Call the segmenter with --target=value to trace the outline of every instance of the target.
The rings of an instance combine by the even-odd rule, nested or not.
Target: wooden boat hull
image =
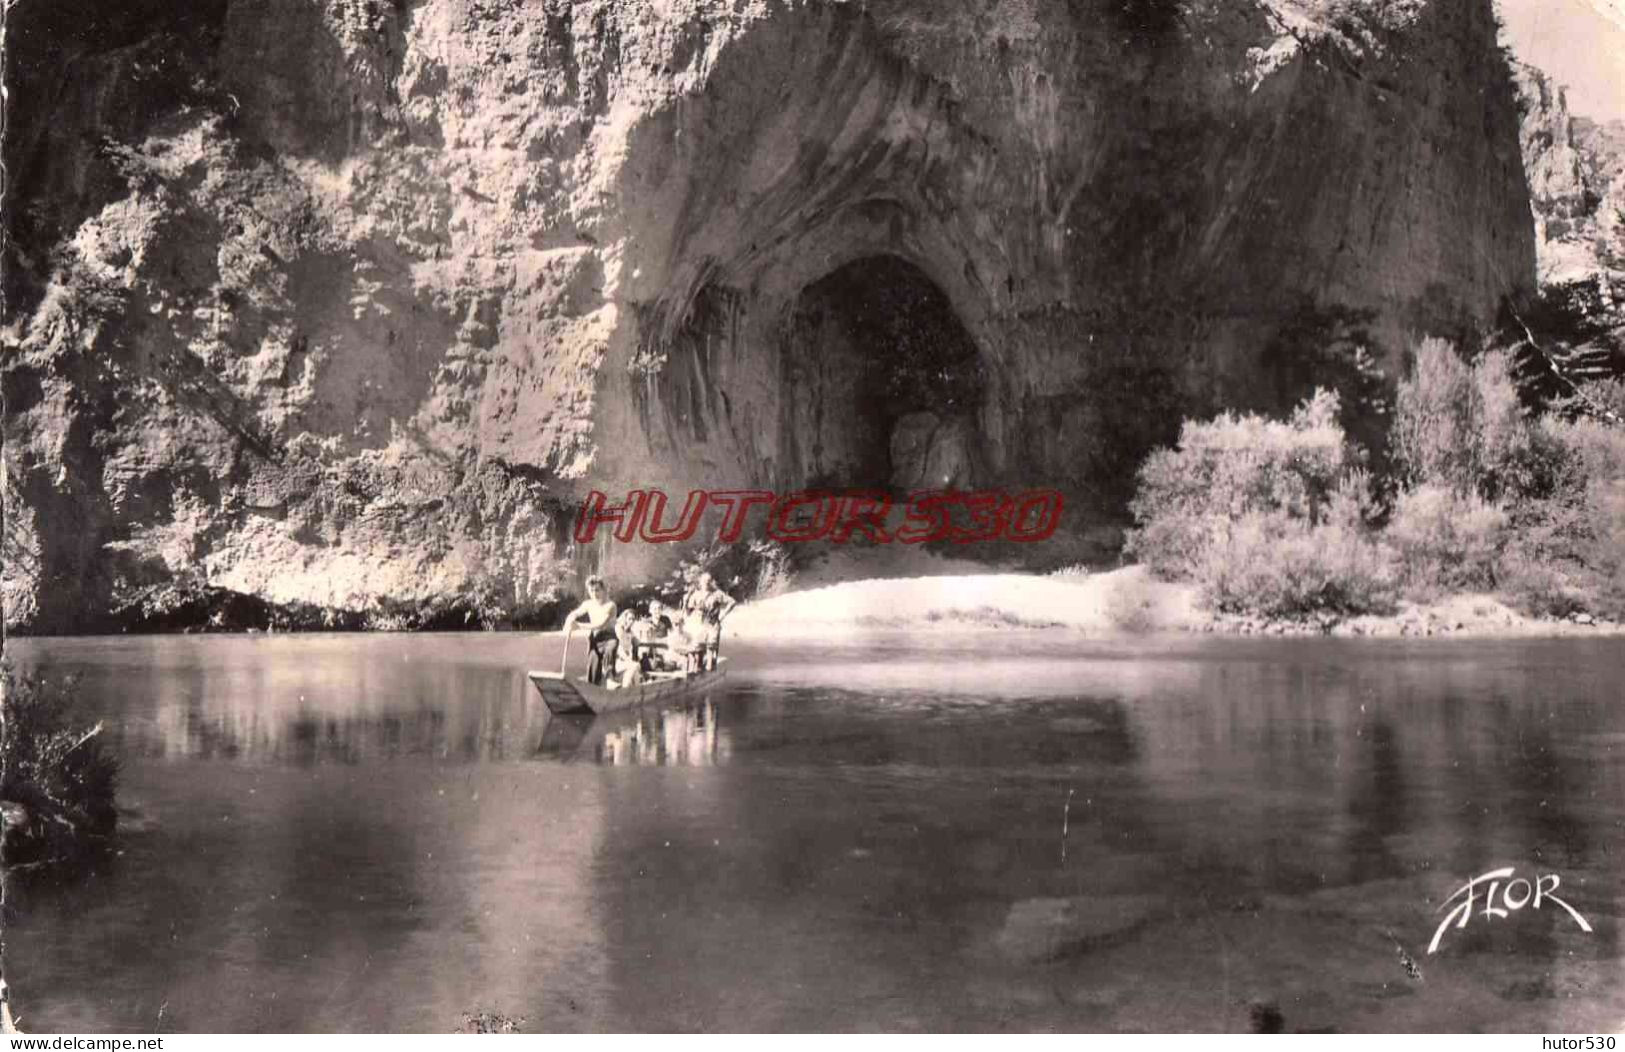
[[[528,677],[538,690],[550,711],[558,715],[589,715],[624,710],[659,701],[663,702],[693,695],[708,689],[725,675],[727,658],[719,658],[717,668],[683,676],[649,680],[630,687],[611,690],[605,687],[587,683],[584,678],[533,670],[528,672]]]

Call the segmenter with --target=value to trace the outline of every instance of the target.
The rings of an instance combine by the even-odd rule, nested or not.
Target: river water
[[[523,1017],[525,1030],[1615,1030],[1625,1019],[1620,923],[1625,822],[1625,641],[1097,640],[1016,632],[823,648],[733,648],[728,679],[702,699],[662,711],[594,721],[551,720],[522,672],[557,662],[558,638],[501,634],[94,638],[10,641],[16,664],[82,675],[80,692],[124,759],[118,854],[66,885],[28,876],[13,882],[6,964],[24,1029],[39,1031],[452,1031],[467,1011]],[[1549,889],[1541,907],[1474,912],[1427,953],[1451,895],[1472,876],[1507,867]]]

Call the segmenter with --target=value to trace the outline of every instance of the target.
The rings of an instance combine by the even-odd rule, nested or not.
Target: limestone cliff
[[[1625,121],[1599,122],[1570,113],[1563,87],[1538,69],[1520,64],[1516,72],[1522,113],[1521,133],[1535,226],[1539,282],[1544,285],[1593,280],[1625,297]]]
[[[1353,316],[1389,363],[1412,333],[1470,334],[1533,284],[1534,250],[1513,90],[1487,0],[867,0],[214,0],[11,5],[7,29],[5,620],[14,628],[45,631],[91,628],[112,611],[150,611],[179,584],[338,618],[508,613],[549,603],[571,559],[636,574],[648,549],[568,550],[568,510],[586,489],[913,484],[940,465],[962,485],[1055,486],[1068,492],[1070,525],[1114,520],[1136,460],[1189,412],[1279,404],[1311,381],[1282,337]],[[939,433],[952,445],[900,456]]]

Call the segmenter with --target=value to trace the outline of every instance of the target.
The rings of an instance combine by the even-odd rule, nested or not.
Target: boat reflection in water
[[[732,751],[728,732],[718,727],[716,707],[711,700],[695,700],[686,704],[592,717],[554,716],[543,733],[539,753],[550,758],[615,766],[674,766],[707,767],[725,764]]]
[[[598,749],[597,758],[600,763],[618,766],[713,766],[726,762],[729,751],[727,735],[718,728],[715,707],[710,700],[648,714],[642,714],[630,724],[607,735]]]

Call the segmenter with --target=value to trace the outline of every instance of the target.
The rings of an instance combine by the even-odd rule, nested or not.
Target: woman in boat
[[[639,642],[636,635],[636,627],[641,618],[634,606],[619,612],[614,624],[616,643],[616,668],[609,671],[605,678],[605,685],[612,690],[636,685],[642,678]]]
[[[645,673],[663,670],[661,655],[669,629],[669,622],[665,622],[662,616],[663,607],[658,600],[651,600],[647,606],[644,614],[631,625],[631,633],[639,663]]]
[[[617,671],[610,674],[606,679],[606,685],[610,690],[631,688],[642,683],[645,678],[643,655],[647,653],[641,650],[632,634],[629,619],[637,617],[631,610],[623,611],[617,624],[618,649],[617,654]]]
[[[650,604],[646,613],[642,607],[635,607],[622,611],[616,621],[616,631],[618,643],[617,664],[622,663],[620,659],[627,658],[644,673],[662,670],[658,662],[659,651],[663,648],[666,630],[661,626],[659,616],[660,605],[657,601]]]
[[[673,670],[680,670],[690,674],[701,670],[704,645],[703,626],[699,624],[698,615],[686,615],[681,606],[667,606],[656,602],[651,604],[651,610],[656,622],[664,628],[661,639],[664,645],[664,656]]]
[[[737,601],[717,586],[711,573],[701,573],[694,587],[685,598],[683,606],[686,624],[691,625],[688,633],[701,644],[705,654],[704,667],[715,668],[721,633],[721,621],[737,606]]]
[[[618,644],[616,630],[616,604],[608,598],[603,579],[595,574],[586,579],[588,598],[565,617],[565,643],[566,647],[579,619],[586,618],[590,655],[586,682],[600,686],[607,675],[613,675]]]

